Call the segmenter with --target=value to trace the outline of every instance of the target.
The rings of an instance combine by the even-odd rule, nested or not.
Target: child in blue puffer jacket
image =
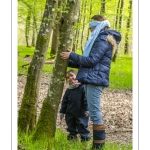
[[[65,114],[65,119],[68,129],[67,127],[67,132],[68,130],[69,134],[67,138],[69,140],[76,139],[78,134],[80,135],[81,141],[88,141],[90,138],[89,133],[90,133],[88,129],[87,130],[89,118],[88,114],[88,110],[87,101],[85,95],[85,89],[84,85],[79,82],[76,80],[75,80],[77,73],[77,72],[73,70],[69,70],[66,75],[66,80],[69,84],[68,88],[67,89],[64,94],[60,110],[60,118],[61,120],[64,116]]]

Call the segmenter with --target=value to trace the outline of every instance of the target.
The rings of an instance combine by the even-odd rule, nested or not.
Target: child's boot
[[[88,141],[91,139],[90,136],[84,136],[86,137],[81,136],[81,142]]]
[[[69,140],[73,140],[77,139],[77,135],[70,135],[70,133],[67,137],[67,140],[71,141]]]

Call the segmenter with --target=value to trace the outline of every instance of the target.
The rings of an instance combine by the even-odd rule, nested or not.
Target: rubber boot
[[[105,139],[106,137],[105,132],[105,128],[104,124],[93,124],[93,143],[92,150],[102,150],[105,144]]]

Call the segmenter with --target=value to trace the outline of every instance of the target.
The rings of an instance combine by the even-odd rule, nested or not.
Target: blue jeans
[[[99,86],[88,84],[86,84],[86,96],[88,104],[89,112],[90,119],[93,123],[94,124],[103,124],[102,116],[101,113],[100,109],[101,95],[104,88],[103,86]]]

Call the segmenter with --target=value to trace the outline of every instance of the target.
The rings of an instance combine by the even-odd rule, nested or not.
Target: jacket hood
[[[122,38],[120,33],[115,30],[105,30],[101,32],[100,31],[100,35],[104,36],[105,38],[107,34],[108,35],[112,35],[115,39],[117,44],[119,44],[121,40],[121,38]]]

